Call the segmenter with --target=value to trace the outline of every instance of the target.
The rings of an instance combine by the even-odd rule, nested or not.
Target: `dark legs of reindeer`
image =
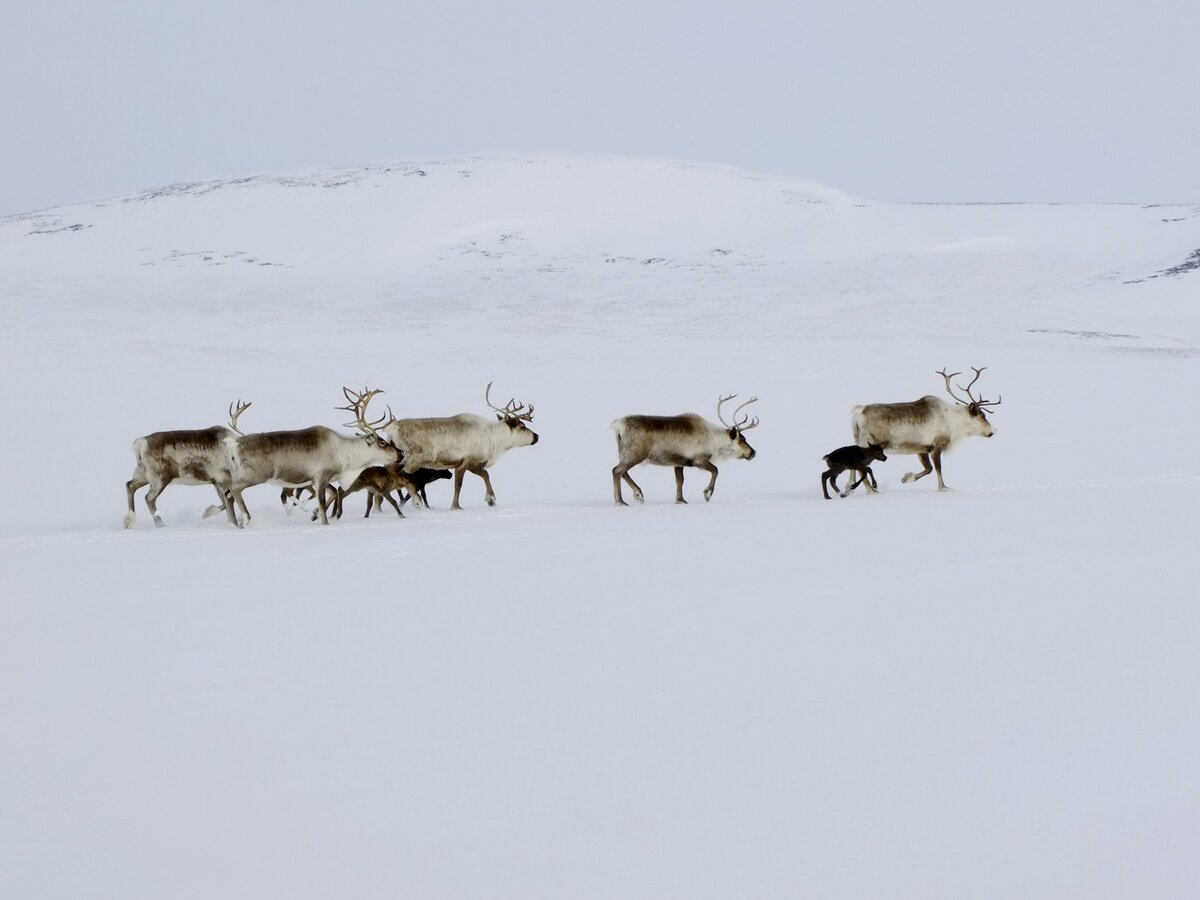
[[[867,488],[870,493],[877,493],[877,483],[875,479],[871,468],[868,466],[860,470],[853,470],[853,474],[857,474],[859,476],[857,480],[852,480],[845,492],[840,493],[841,497],[845,497],[859,486],[865,483]]]
[[[676,503],[681,504],[687,503],[683,496],[684,469],[681,465],[674,468],[676,485]]]
[[[826,487],[827,483],[832,486],[834,490],[840,497],[845,498],[859,486],[865,483],[869,492],[877,492],[877,485],[871,468],[868,466],[861,469],[851,469],[847,479],[847,488],[843,491],[838,488],[836,479],[842,470],[835,471],[831,468],[822,474],[822,492],[825,499],[831,499]],[[858,475],[857,481],[853,478]]]
[[[616,505],[623,506],[629,505],[622,499],[621,484],[622,477],[632,489],[635,500],[640,503],[644,501],[644,494],[628,473],[629,469],[639,461],[629,463],[621,462],[612,469],[613,480],[614,498]]]
[[[873,492],[877,492],[877,483],[873,475],[872,469],[868,466],[861,470],[855,470],[860,477],[848,487],[847,493],[851,492],[865,482],[869,491]]]
[[[827,482],[832,485],[835,492],[842,496],[844,496],[837,486],[836,481],[837,474],[830,470],[826,470],[821,477],[821,483],[824,499],[831,499],[827,489]]]
[[[373,502],[381,506],[382,500],[386,500],[395,510],[400,518],[405,518],[395,499],[391,496],[390,492],[377,492],[372,488],[368,488],[369,494],[367,506],[367,512],[365,517],[369,516],[371,506]]]

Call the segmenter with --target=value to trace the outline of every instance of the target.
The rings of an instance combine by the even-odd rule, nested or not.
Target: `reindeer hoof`
[[[165,526],[165,524],[161,518],[156,515],[154,519],[155,526],[160,528]]]
[[[902,478],[902,483],[908,483],[914,480],[916,476],[914,473],[906,473]]]
[[[489,507],[495,507],[496,501],[494,497],[485,498],[486,502]]]
[[[682,504],[686,506],[687,502],[685,499],[681,498],[677,498],[676,503],[677,504]]]

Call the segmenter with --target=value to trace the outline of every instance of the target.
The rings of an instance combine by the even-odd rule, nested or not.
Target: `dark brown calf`
[[[452,478],[452,471],[444,469],[421,468],[412,473],[404,473],[398,466],[392,473],[397,486],[391,489],[398,493],[400,507],[406,504],[415,492],[423,506],[429,507],[425,489],[429,482]],[[369,516],[372,510],[378,512],[382,507],[383,501],[388,495],[373,490],[369,495],[364,518]],[[337,514],[340,518],[341,512],[340,507]]]
[[[886,461],[886,456],[883,447],[877,444],[872,444],[867,447],[852,445],[842,447],[823,457],[828,469],[821,475],[822,491],[825,499],[831,499],[826,486],[828,482],[841,497],[845,497],[865,480],[872,489],[877,487],[870,465],[871,460]],[[847,469],[859,475],[858,480],[848,485],[844,492],[839,489],[836,482],[836,477]]]

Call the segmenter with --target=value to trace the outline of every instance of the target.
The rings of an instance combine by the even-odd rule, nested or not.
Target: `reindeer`
[[[373,501],[377,512],[385,499],[401,518],[405,516],[391,493],[403,489],[413,491],[419,489],[409,477],[404,474],[401,463],[397,462],[384,466],[373,466],[363,470],[350,486],[345,488],[339,487],[328,496],[325,503],[327,514],[332,507],[334,518],[341,518],[343,511],[343,504],[346,496],[364,490],[368,492],[368,499],[364,518],[369,517]],[[313,520],[318,516],[314,509]]]
[[[251,518],[241,493],[247,488],[264,482],[294,488],[313,486],[319,501],[324,501],[331,482],[335,479],[342,485],[351,485],[363,470],[372,466],[399,462],[401,453],[374,428],[384,420],[366,421],[366,407],[379,390],[356,393],[344,387],[343,392],[351,404],[348,408],[355,416],[357,425],[363,433],[356,436],[343,435],[321,425],[293,431],[280,431],[243,435],[236,439],[233,494],[243,516],[243,524]],[[325,502],[318,502],[317,510],[323,524],[328,524]]]
[[[902,483],[918,480],[936,470],[938,490],[946,490],[941,471],[941,455],[968,436],[977,435],[990,438],[995,434],[995,427],[988,421],[986,413],[1001,403],[1002,398],[992,401],[974,397],[971,390],[985,368],[973,368],[975,376],[966,388],[957,386],[966,393],[967,400],[957,396],[952,389],[951,379],[962,373],[946,373],[945,368],[937,373],[944,378],[947,393],[957,402],[954,406],[931,394],[912,402],[855,406],[852,410],[852,432],[857,445],[861,447],[877,444],[894,453],[918,455],[924,469],[918,473],[905,473]],[[868,482],[868,491],[875,488]]]
[[[426,487],[431,481],[451,479],[453,474],[450,470],[442,469],[422,468],[412,473],[405,473],[405,477],[416,490],[418,501],[416,505],[431,508],[427,498]],[[413,491],[409,486],[400,485],[396,488],[400,507],[402,507],[412,499]],[[367,518],[372,510],[377,512],[381,510],[383,498],[377,495],[372,495],[365,516]]]
[[[134,497],[137,489],[149,485],[145,501],[157,528],[165,524],[157,511],[156,499],[171,482],[192,485],[211,484],[226,510],[231,525],[240,526],[232,510],[231,496],[234,464],[233,459],[237,436],[236,431],[224,426],[214,426],[206,429],[158,432],[137,438],[132,445],[136,463],[134,472],[127,484],[128,511],[124,519],[124,528],[132,528],[136,519]],[[236,425],[236,419],[250,404],[242,405],[239,400],[237,412],[230,406],[231,421]]]
[[[526,426],[533,419],[534,407],[511,400],[502,408],[490,403],[490,381],[485,391],[485,402],[496,414],[496,421],[466,413],[444,418],[420,418],[396,419],[393,415],[382,430],[402,454],[404,472],[410,475],[423,468],[450,469],[454,470],[454,491],[451,509],[461,509],[459,498],[465,473],[469,471],[483,479],[486,491],[485,500],[489,506],[495,506],[495,497],[488,470],[510,449],[537,444],[539,437]],[[419,494],[413,494],[413,504],[420,505]]]
[[[871,490],[878,488],[870,464],[871,460],[886,461],[887,457],[879,444],[872,444],[865,448],[854,445],[842,447],[823,457],[828,469],[822,475],[821,482],[824,499],[831,499],[826,488],[827,481],[843,499],[860,484],[866,481]],[[839,490],[836,481],[837,476],[847,470],[859,475],[858,481],[849,481],[846,492]]]
[[[737,397],[732,394],[719,398],[717,406],[718,426],[696,414],[669,416],[632,415],[616,419],[610,426],[616,432],[619,461],[612,471],[615,505],[626,506],[621,490],[622,478],[628,483],[639,503],[644,501],[643,492],[629,474],[629,469],[642,462],[674,467],[676,484],[676,503],[687,503],[683,496],[684,467],[697,467],[711,473],[711,479],[703,494],[705,501],[711,500],[719,471],[712,461],[735,458],[748,460],[755,458],[756,452],[745,439],[744,432],[758,426],[758,417],[751,421],[748,414],[739,419],[738,414],[743,408],[758,400],[754,397],[737,407],[732,415],[733,423],[725,422],[721,412],[722,404]]]

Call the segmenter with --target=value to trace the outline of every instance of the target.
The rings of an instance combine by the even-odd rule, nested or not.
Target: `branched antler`
[[[231,428],[239,434],[244,435],[237,424],[238,419],[242,413],[246,411],[252,404],[252,402],[244,402],[239,398],[236,404],[236,411],[233,403],[230,404],[229,409],[230,422]]]
[[[987,367],[976,368],[972,366],[975,376],[967,386],[956,385],[960,390],[965,392],[968,399],[964,400],[953,392],[951,385],[951,379],[961,374],[960,372],[947,373],[945,368],[936,374],[941,374],[945,382],[947,392],[959,403],[969,407],[973,406],[978,410],[996,406],[1001,403],[1002,397],[998,396],[997,400],[993,401],[977,398],[973,395],[971,389],[979,379],[982,373]]]
[[[738,413],[746,406],[758,401],[759,397],[755,396],[749,400],[738,406],[732,415],[734,422],[733,427],[740,433],[758,426],[759,420],[755,416],[751,422],[750,415],[744,415],[739,421]]]
[[[735,398],[736,394],[719,396],[717,407],[717,415],[719,420],[724,427],[735,430],[740,433],[755,427],[760,423],[756,416],[751,422],[749,415],[745,415],[739,421],[738,413],[745,407],[759,400],[757,396],[753,397],[736,408],[731,417],[735,421],[731,423],[724,420],[721,410],[724,403]]]
[[[489,407],[504,417],[527,422],[532,420],[535,406],[517,402],[512,397],[504,407],[498,407],[490,402],[490,390],[493,382],[489,382],[485,391],[485,401]]]
[[[378,419],[367,421],[366,416],[366,411],[371,399],[384,391],[381,389],[370,389],[366,387],[360,392],[356,392],[344,386],[342,391],[351,405],[335,408],[350,411],[355,417],[355,421],[351,423],[346,423],[347,427],[358,427],[364,434],[368,434],[378,439],[385,440],[377,431],[379,426],[384,425],[387,420],[387,414],[381,415]]]
[[[733,428],[734,426],[724,420],[721,410],[724,403],[732,399],[736,398],[737,394],[731,394],[727,395],[719,396],[717,407],[717,416],[722,425],[728,428]]]

